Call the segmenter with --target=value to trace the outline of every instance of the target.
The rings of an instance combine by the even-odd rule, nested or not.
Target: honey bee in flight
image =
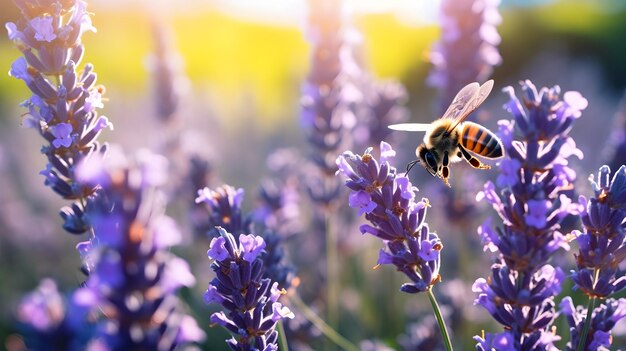
[[[416,163],[420,163],[431,175],[439,177],[450,187],[448,179],[450,173],[449,164],[463,159],[474,168],[481,169],[491,169],[489,165],[482,163],[476,156],[492,159],[497,159],[503,156],[503,148],[502,143],[494,133],[479,124],[469,121],[464,122],[468,115],[476,109],[487,97],[493,88],[493,79],[481,85],[475,82],[469,84],[460,90],[442,117],[431,123],[406,123],[390,125],[389,129],[404,131],[426,132],[422,144],[416,148],[416,155],[418,159],[407,164],[407,174]]]

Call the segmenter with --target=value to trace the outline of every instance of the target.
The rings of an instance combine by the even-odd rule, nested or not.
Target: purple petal
[[[206,304],[214,303],[218,303],[220,304],[225,300],[214,285],[209,285],[207,290],[204,295],[204,300]]]
[[[71,135],[72,129],[72,125],[68,123],[59,123],[49,128],[51,133],[55,138],[52,143],[55,148],[60,148],[61,146],[65,147],[69,147],[72,143],[72,139]]]
[[[353,169],[346,159],[348,157],[350,157],[343,154],[339,156],[338,156],[335,162],[336,166],[337,164],[338,169],[335,174],[335,175],[342,174],[347,178],[353,179],[352,178],[356,177],[356,175]]]
[[[109,121],[107,117],[103,116],[100,116],[96,122],[93,129],[94,131],[98,132],[106,128],[108,128],[112,131],[114,129],[113,124]]]
[[[207,253],[209,258],[218,261],[222,261],[226,259],[229,255],[229,254],[225,246],[226,239],[223,237],[216,237],[211,240],[210,244],[210,248]]]
[[[253,262],[261,252],[262,252],[266,245],[262,237],[251,234],[248,235],[240,234],[239,241],[243,249],[243,259],[249,262]]]
[[[519,182],[518,173],[521,167],[521,162],[516,159],[505,159],[500,162],[500,169],[501,173],[499,174],[496,182],[499,187],[503,187],[512,186]]]
[[[206,187],[202,189],[199,189],[197,192],[198,195],[195,200],[195,203],[199,203],[204,202],[210,203],[213,199],[214,195],[213,196],[213,192],[210,188]]]
[[[483,251],[489,250],[491,252],[496,252],[498,249],[497,244],[499,246],[500,240],[496,232],[492,228],[492,223],[493,217],[488,217],[483,223],[482,225],[478,227],[478,233],[481,239],[483,246]]]
[[[401,194],[402,198],[409,200],[414,199],[415,197],[415,190],[418,190],[412,186],[408,177],[395,177],[394,182],[396,187],[401,190]]]
[[[272,305],[272,315],[271,319],[275,322],[276,322],[285,318],[294,319],[295,315],[287,306],[283,306],[282,304],[278,302],[274,302]]]
[[[22,32],[18,30],[16,25],[12,22],[7,22],[5,25],[8,34],[9,40],[13,41],[22,40],[24,36]]]
[[[35,32],[35,39],[39,41],[43,41],[50,42],[58,36],[54,33],[54,29],[52,25],[53,19],[51,16],[42,16],[40,17],[36,17],[30,20],[30,25]]]
[[[377,205],[371,199],[371,195],[365,191],[359,190],[360,191],[352,192],[349,196],[349,206],[355,208],[359,208],[358,215],[360,216],[366,213],[371,213],[375,209]]]
[[[392,149],[391,145],[383,141],[381,141],[380,146],[380,162],[381,164],[396,156],[396,151]]]
[[[564,93],[563,100],[568,106],[575,118],[581,115],[580,111],[586,109],[588,105],[588,101],[577,91],[569,91]]]
[[[423,241],[422,241],[420,245],[420,249],[418,253],[418,256],[425,261],[436,261],[439,257],[439,250],[435,249],[436,245],[436,241],[425,240]]]
[[[12,63],[11,68],[9,72],[9,76],[19,79],[23,80],[26,84],[30,84],[33,80],[32,76],[28,70],[28,63],[24,57],[20,57]]]
[[[546,200],[529,200],[527,203],[527,215],[525,219],[526,224],[533,227],[538,228],[543,228],[546,224],[546,220],[547,212],[550,207],[550,201]]]
[[[100,92],[96,89],[90,91],[88,96],[85,100],[83,107],[87,112],[92,112],[97,108],[102,108],[105,106],[102,102],[102,96]]]
[[[379,251],[379,255],[378,259],[377,264],[381,265],[386,264],[392,264],[393,262],[393,255],[387,252],[383,249],[380,249]]]

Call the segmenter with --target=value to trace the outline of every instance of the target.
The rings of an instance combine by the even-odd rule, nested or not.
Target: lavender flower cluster
[[[90,64],[85,65],[81,73],[77,70],[85,50],[80,38],[87,31],[95,31],[84,1],[38,1],[24,0],[15,2],[23,16],[17,23],[7,22],[6,27],[9,38],[24,55],[14,61],[9,74],[23,81],[34,95],[20,105],[29,109],[24,119],[23,125],[37,130],[47,143],[41,150],[49,162],[41,173],[46,178],[45,183],[63,198],[74,201],[72,205],[61,209],[61,215],[65,222],[64,227],[69,233],[79,234],[88,231],[89,227],[84,218],[85,204],[96,189],[77,184],[75,178],[75,168],[82,159],[93,153],[104,153],[107,146],[100,146],[95,140],[104,128],[113,128],[107,118],[98,114],[96,109],[103,107],[102,98],[105,91],[103,86],[95,84],[97,76]]]
[[[504,145],[506,158],[499,163],[500,173],[497,180],[498,192],[495,184],[487,182],[476,200],[487,199],[502,220],[502,226],[494,230],[490,218],[478,229],[486,249],[499,253],[496,261],[491,268],[491,276],[487,279],[479,278],[474,284],[473,289],[478,295],[475,303],[485,308],[505,329],[503,333],[476,338],[479,350],[488,350],[497,345],[509,345],[511,349],[550,349],[557,338],[549,329],[556,315],[554,298],[560,291],[565,278],[564,271],[548,263],[551,256],[559,249],[570,249],[565,236],[559,232],[560,225],[566,216],[579,213],[579,205],[573,202],[564,192],[571,187],[575,178],[575,173],[568,165],[568,158],[574,154],[582,159],[582,154],[568,134],[573,122],[587,105],[587,101],[577,92],[565,92],[564,100],[560,100],[558,87],[538,91],[529,80],[522,83],[523,98],[521,102],[515,95],[512,87],[505,88],[511,98],[505,107],[514,116],[514,122],[504,120],[499,122],[499,135]],[[514,127],[519,132],[520,140],[514,140]]]
[[[343,19],[345,13],[341,2],[322,0],[320,1],[310,1],[310,7],[308,36],[312,46],[312,66],[308,77],[302,87],[301,106],[301,125],[313,150],[311,154],[311,160],[318,170],[318,175],[309,177],[307,186],[312,200],[317,203],[327,205],[336,199],[341,185],[332,177],[336,169],[334,163],[335,156],[352,143],[350,134],[356,123],[354,111],[355,105],[361,98],[361,93],[353,80],[360,70],[353,55],[354,31]]]
[[[182,303],[175,294],[178,289],[195,285],[195,280],[186,261],[169,252],[171,246],[180,243],[181,237],[174,220],[164,214],[164,195],[159,189],[167,180],[167,162],[163,157],[146,152],[139,153],[134,164],[126,159],[119,149],[112,148],[106,158],[96,155],[89,156],[77,169],[77,178],[83,185],[101,188],[99,196],[89,207],[87,213],[94,232],[94,238],[77,246],[89,273],[85,286],[75,294],[76,304],[99,310],[105,317],[98,327],[94,342],[104,345],[111,350],[147,349],[154,350],[173,350],[177,345],[200,341],[204,338],[204,332],[198,328],[194,319],[184,312]]]
[[[285,290],[279,290],[278,283],[264,277],[264,270],[263,261],[259,256],[266,246],[264,238],[250,234],[240,234],[238,240],[223,228],[217,227],[220,236],[212,239],[208,253],[209,258],[215,261],[210,265],[217,276],[210,283],[204,299],[208,303],[219,303],[228,310],[228,314],[221,312],[211,314],[211,322],[221,325],[235,335],[226,341],[233,350],[278,350],[278,333],[275,329],[276,323],[285,318],[295,318],[293,312],[287,307],[282,305],[278,300]]]
[[[561,302],[561,311],[566,317],[570,328],[571,338],[567,346],[569,350],[575,350],[578,345],[583,345],[584,349],[595,350],[602,346],[607,347],[611,345],[610,332],[618,321],[626,317],[626,298],[615,299],[610,297],[626,288],[626,275],[619,271],[619,265],[626,259],[626,244],[624,240],[626,233],[626,166],[622,165],[612,176],[608,166],[601,167],[595,180],[590,178],[595,195],[588,200],[582,195],[579,201],[584,210],[581,217],[585,232],[574,231],[579,248],[576,254],[576,269],[571,271],[570,276],[577,288],[590,298],[591,303],[586,310],[581,306],[574,307],[572,299],[568,297]],[[601,301],[601,305],[594,309],[593,303],[597,299]],[[590,324],[585,336],[584,326],[585,322]]]
[[[502,39],[495,28],[502,20],[497,8],[500,0],[442,0],[441,5],[440,20],[442,24],[442,37],[434,46],[430,54],[430,60],[434,67],[428,78],[429,83],[440,90],[439,112],[443,113],[458,91],[468,83],[486,80],[493,71],[493,67],[498,65],[503,61],[496,47]]]
[[[23,297],[17,308],[16,317],[19,323],[18,330],[27,342],[24,346],[31,350],[66,350],[77,351],[84,350],[93,334],[93,328],[88,321],[88,310],[77,305],[72,298],[67,298],[60,293],[54,280],[46,278],[41,281],[36,289]]]
[[[208,255],[213,261],[211,267],[217,276],[209,283],[204,302],[221,304],[229,313],[217,312],[211,315],[212,322],[222,326],[235,335],[227,342],[233,350],[278,350],[278,334],[276,330],[276,323],[285,318],[295,318],[293,312],[287,307],[278,302],[279,297],[286,292],[292,278],[293,268],[285,263],[282,239],[276,232],[281,229],[278,225],[266,227],[266,231],[262,236],[254,234],[252,223],[253,214],[245,215],[241,209],[244,198],[244,190],[224,185],[215,189],[204,188],[199,190],[196,202],[205,206],[209,215],[208,223],[214,228],[207,233],[212,238]],[[263,211],[266,215],[256,218],[265,223],[271,212]]]
[[[348,151],[337,158],[338,173],[347,179],[345,184],[351,191],[349,198],[349,205],[358,209],[359,215],[363,215],[371,223],[360,226],[361,232],[380,238],[385,246],[379,253],[378,265],[392,264],[409,278],[412,283],[403,284],[401,290],[408,293],[419,293],[430,289],[439,279],[441,241],[437,235],[429,231],[429,227],[425,222],[426,210],[429,205],[428,199],[416,200],[417,188],[413,187],[407,176],[398,176],[396,169],[389,164],[389,160],[396,154],[389,144],[381,141],[379,161],[371,155],[372,148],[368,148],[362,156]]]
[[[28,109],[22,124],[37,131],[46,140],[41,152],[46,155],[45,184],[73,204],[61,210],[65,229],[72,234],[91,233],[89,239],[77,245],[87,277],[81,288],[65,299],[52,280],[45,280],[17,306],[19,331],[25,338],[25,348],[37,350],[175,350],[203,340],[206,336],[176,293],[196,283],[188,263],[170,252],[183,238],[174,220],[165,215],[166,197],[161,189],[167,184],[167,158],[140,151],[135,160],[128,160],[118,148],[99,144],[95,139],[112,124],[96,110],[103,107],[104,87],[97,85],[92,65],[78,69],[83,56],[82,33],[95,31],[83,0],[15,0],[23,18],[6,24],[8,35],[23,55],[13,63],[9,75],[24,81],[33,95],[20,105]],[[517,97],[512,86],[504,89],[510,100],[504,107],[514,119],[499,121],[499,134],[507,156],[500,161],[497,182],[488,182],[475,199],[488,201],[501,219],[496,223],[490,217],[478,230],[485,251],[497,253],[488,277],[474,281],[475,301],[501,325],[503,330],[474,337],[477,350],[556,350],[560,340],[554,323],[559,311],[567,321],[571,337],[566,350],[602,350],[612,345],[612,330],[626,315],[626,299],[614,296],[626,289],[626,276],[620,267],[626,257],[626,165],[613,172],[605,165],[591,181],[594,196],[571,200],[577,174],[569,165],[571,156],[584,156],[568,133],[589,103],[580,93],[569,91],[561,99],[559,87],[537,89],[529,80],[522,82],[522,98]],[[335,266],[337,238],[330,223],[340,198],[340,174],[349,190],[348,205],[368,222],[358,229],[381,240],[377,266],[392,265],[410,280],[399,288],[408,294],[428,293],[436,319],[426,319],[400,341],[405,347],[437,348],[442,340],[447,350],[452,349],[443,318],[453,318],[453,312],[439,310],[432,289],[440,280],[442,240],[425,223],[429,200],[417,197],[418,189],[390,163],[397,153],[387,141],[393,138],[386,126],[404,120],[407,115],[402,105],[408,94],[399,82],[376,83],[362,70],[355,53],[359,37],[346,20],[341,1],[310,1],[309,37],[313,47],[311,71],[302,87],[301,119],[317,170],[308,172],[308,194],[325,214],[328,320],[340,327],[337,317],[340,271]],[[300,225],[298,183],[291,177],[262,184],[261,206],[247,215],[243,210],[244,190],[225,185],[212,189],[205,187],[210,166],[202,159],[194,158],[190,167],[198,193],[191,223],[209,244],[207,253],[214,275],[204,295],[204,301],[224,308],[211,314],[209,321],[226,329],[232,336],[225,342],[232,350],[279,350],[279,323],[296,315],[279,300],[294,281],[292,268],[285,263],[284,240],[307,232]],[[497,0],[442,1],[443,38],[430,55],[435,68],[428,80],[442,90],[445,103],[467,82],[485,79],[502,60],[495,46],[499,44]],[[171,127],[180,99],[179,74],[163,35],[153,65],[158,87],[158,117]],[[562,291],[567,274],[550,262],[558,251],[568,251],[575,237],[577,243],[576,266],[569,275],[576,289],[590,299],[587,307],[577,306],[569,295],[557,305],[556,298]],[[378,144],[376,159],[372,146],[361,155],[346,151],[337,157],[339,151],[374,139]],[[584,230],[567,235],[563,225],[568,216],[580,216]],[[365,340],[361,349],[388,349],[381,342]],[[336,344],[357,348],[339,336]],[[438,323],[442,339],[432,332]],[[307,316],[317,327],[325,325]]]

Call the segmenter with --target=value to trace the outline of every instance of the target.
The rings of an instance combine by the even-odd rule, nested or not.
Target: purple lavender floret
[[[244,190],[240,188],[236,189],[229,185],[223,185],[213,190],[206,187],[197,191],[198,195],[195,201],[198,204],[202,204],[208,208],[208,226],[212,229],[207,233],[211,237],[219,235],[215,227],[224,227],[229,233],[239,234],[251,232],[251,223],[249,218],[244,217],[241,208],[244,197]]]
[[[624,241],[626,234],[626,176],[626,166],[622,165],[612,178],[608,166],[604,166],[599,169],[597,180],[589,177],[595,194],[588,200],[582,195],[579,201],[585,209],[581,215],[582,222],[585,229],[584,232],[574,231],[580,250],[575,254],[577,266],[576,270],[572,270],[570,276],[580,290],[590,297],[606,298],[613,294],[622,290],[626,287],[626,275],[618,273],[618,266],[626,257],[626,245]]]
[[[581,206],[574,202],[564,193],[572,187],[576,174],[568,165],[568,158],[574,154],[582,159],[582,154],[568,134],[573,122],[587,105],[587,101],[577,92],[565,92],[563,100],[559,99],[559,87],[543,88],[538,92],[529,80],[522,84],[523,98],[521,102],[515,95],[512,87],[504,88],[511,98],[504,108],[513,115],[514,121],[501,120],[499,135],[503,142],[506,156],[500,163],[500,174],[495,185],[488,181],[476,200],[486,199],[495,209],[502,221],[501,225],[494,230],[491,217],[478,230],[486,250],[499,253],[489,278],[479,278],[474,284],[473,289],[478,295],[474,303],[484,307],[506,330],[505,334],[487,335],[489,340],[483,338],[476,347],[512,338],[512,349],[535,350],[552,349],[555,337],[549,329],[556,315],[554,297],[560,292],[565,276],[564,272],[548,263],[552,255],[559,249],[570,250],[565,236],[559,231],[561,222],[569,215],[578,215]],[[519,137],[514,141],[514,127]]]
[[[440,91],[439,107],[440,113],[444,112],[458,91],[467,84],[476,81],[483,81],[487,79],[495,66],[500,64],[502,60],[497,48],[501,39],[495,27],[501,23],[501,17],[497,8],[500,0],[442,0],[441,5],[440,21],[442,28],[441,39],[433,48],[430,54],[430,60],[435,67],[428,78],[430,85],[437,87]]]
[[[57,289],[56,283],[51,279],[46,278],[42,280],[36,290],[24,296],[17,308],[16,317],[19,322],[18,329],[25,342],[27,348],[32,351],[57,350],[79,351],[84,350],[93,332],[92,326],[87,320],[87,310],[78,306],[61,294]]]
[[[260,236],[240,234],[238,240],[223,228],[218,227],[219,236],[212,239],[208,253],[208,257],[213,260],[211,267],[217,276],[209,284],[205,297],[206,303],[217,303],[222,305],[227,311],[213,313],[210,318],[212,323],[220,325],[234,335],[226,341],[232,350],[278,350],[278,334],[275,329],[276,323],[285,318],[293,318],[294,314],[287,307],[282,305],[278,300],[285,290],[278,290],[278,283],[264,277],[264,268],[263,261],[260,256],[266,247],[265,241]]]
[[[94,238],[87,242],[79,244],[78,248],[90,273],[85,285],[75,296],[75,301],[82,306],[90,307],[102,312],[103,320],[99,323],[96,338],[110,350],[172,350],[179,345],[202,340],[204,336],[193,318],[184,312],[182,302],[174,295],[179,288],[193,285],[195,280],[186,262],[171,253],[171,246],[180,243],[181,237],[175,222],[164,214],[165,196],[159,189],[166,181],[167,159],[147,152],[139,153],[134,163],[126,159],[118,149],[112,148],[105,159],[95,154],[80,164],[77,171],[77,179],[88,186],[100,184],[101,194],[88,209],[87,214],[94,231]]]
[[[599,350],[601,346],[608,348],[612,344],[611,331],[618,321],[626,317],[626,298],[621,298],[617,299],[609,298],[593,310],[592,314],[590,327],[588,332],[584,350],[594,351]],[[565,297],[560,304],[561,313],[565,316],[570,328],[571,339],[567,346],[567,350],[575,350],[579,343],[581,335],[580,334],[586,319],[587,311],[581,306],[574,307],[573,300],[569,297]]]
[[[25,116],[23,125],[37,130],[46,141],[41,150],[46,156],[49,163],[41,173],[45,178],[45,184],[65,199],[76,201],[70,206],[64,207],[61,211],[65,230],[78,235],[90,229],[84,218],[84,205],[97,189],[76,183],[75,176],[75,167],[84,158],[93,153],[104,153],[107,147],[98,145],[96,140],[101,131],[113,127],[106,117],[97,115],[96,109],[103,107],[104,86],[96,85],[96,75],[91,64],[86,64],[81,72],[76,71],[85,50],[81,41],[82,34],[87,31],[95,31],[84,1],[46,1],[18,0],[14,2],[21,11],[23,17],[15,23],[9,22],[5,25],[9,37],[23,54],[12,65],[9,75],[24,81],[34,95],[20,105],[29,109]]]
[[[337,158],[338,173],[347,178],[345,185],[352,191],[349,197],[349,205],[359,209],[359,215],[363,215],[371,223],[360,226],[361,232],[370,234],[382,240],[385,247],[379,251],[378,265],[392,264],[413,282],[402,285],[400,290],[409,293],[425,292],[439,280],[440,252],[443,246],[438,236],[430,231],[425,221],[426,209],[429,205],[428,200],[424,198],[420,201],[415,200],[417,190],[405,176],[397,176],[397,170],[389,164],[388,160],[395,156],[395,152],[387,142],[381,142],[379,161],[370,154],[372,148],[368,148],[362,156],[348,151]]]

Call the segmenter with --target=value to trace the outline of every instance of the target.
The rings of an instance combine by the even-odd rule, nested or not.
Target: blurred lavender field
[[[54,0],[15,0],[0,4],[0,17],[8,33],[0,37],[0,64],[9,73],[0,81],[0,348],[10,350],[194,350],[308,350],[446,350],[429,298],[435,296],[455,350],[626,350],[626,167],[626,45],[626,4],[620,1],[548,0],[333,1],[329,0],[139,2]],[[495,81],[493,92],[468,119],[481,124],[502,138],[506,158],[486,161],[492,169],[478,171],[465,162],[451,165],[450,187],[418,166],[404,175],[423,134],[391,131],[387,125],[408,122],[429,123],[441,115],[466,83]]]

